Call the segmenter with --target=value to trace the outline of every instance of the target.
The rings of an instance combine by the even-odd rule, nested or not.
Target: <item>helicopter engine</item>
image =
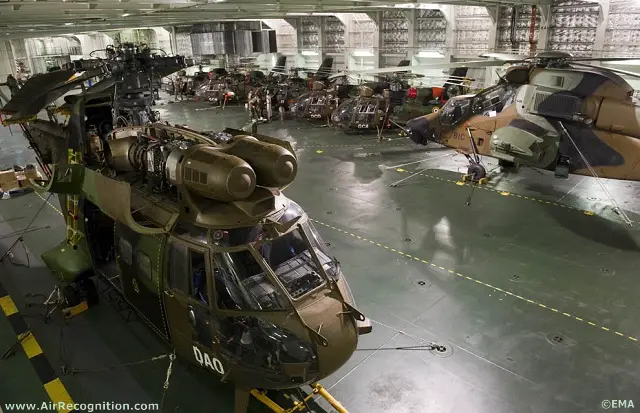
[[[141,175],[157,189],[162,190],[173,186],[182,187],[202,197],[225,202],[231,202],[246,199],[255,191],[257,185],[270,188],[279,188],[289,185],[295,178],[297,171],[297,161],[289,151],[279,146],[262,142],[251,136],[236,136],[220,145],[198,144],[186,139],[169,139],[163,140],[149,137],[141,132],[136,135],[108,140],[108,163],[118,173],[134,172]]]

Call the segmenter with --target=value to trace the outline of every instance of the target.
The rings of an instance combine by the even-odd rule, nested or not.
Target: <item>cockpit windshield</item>
[[[334,280],[339,277],[339,264],[330,254],[327,247],[310,221],[303,220],[286,233],[271,239],[263,225],[225,231],[215,230],[212,235],[215,244],[224,247],[234,247],[247,244],[247,249],[242,251],[218,253],[214,259],[216,290],[218,294],[218,307],[222,309],[237,310],[277,310],[287,308],[289,302],[272,282],[264,269],[252,253],[253,248],[270,268],[292,299],[297,299],[325,284],[326,279],[324,274]],[[289,206],[279,219],[279,223],[288,223],[305,215],[303,210],[291,200]]]
[[[458,96],[449,100],[442,108],[440,117],[441,124],[444,130],[452,128],[458,125],[462,121],[468,118],[471,114],[471,106],[473,99],[473,95],[465,95],[463,96]]]
[[[505,82],[491,87],[475,95],[467,95],[457,96],[449,100],[443,107],[439,118],[444,129],[452,128],[468,118],[472,115],[494,116],[505,108],[513,103],[517,89],[518,88]]]
[[[260,246],[259,251],[261,255],[272,269],[289,294],[293,299],[297,299],[309,292],[324,284],[324,280],[312,256],[308,246],[299,229],[296,229],[280,237],[265,243]]]
[[[512,104],[515,98],[517,87],[509,84],[507,82],[498,84],[479,93],[473,98],[473,114],[480,114],[486,116],[495,116],[495,114],[499,113],[506,107]]]
[[[259,311],[280,310],[289,307],[289,302],[272,283],[270,279],[249,250],[217,254],[214,258],[214,274],[218,308],[225,310],[254,310]]]

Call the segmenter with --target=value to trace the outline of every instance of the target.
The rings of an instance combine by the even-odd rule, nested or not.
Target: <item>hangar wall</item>
[[[334,60],[334,69],[362,69],[395,66],[403,59],[411,59],[414,64],[476,58],[482,53],[495,51],[525,55],[545,50],[566,51],[578,56],[630,56],[640,52],[640,5],[626,0],[575,1],[556,0],[549,6],[483,6],[423,4],[418,8],[400,8],[364,13],[291,13],[283,18],[228,23],[218,22],[169,28],[126,29],[106,34],[78,34],[83,57],[92,49],[102,48],[109,42],[128,41],[141,42],[175,53],[197,58],[218,57],[207,62],[214,65],[240,62],[239,57],[276,52],[289,56],[287,66],[316,68],[324,57],[331,56]],[[24,41],[12,40],[14,58],[23,61],[36,73],[47,69],[33,45],[39,42],[32,39]],[[472,71],[474,77],[493,79],[481,69]],[[6,44],[0,53],[8,53]],[[8,69],[0,66],[0,75]],[[258,39],[250,32],[260,32]]]

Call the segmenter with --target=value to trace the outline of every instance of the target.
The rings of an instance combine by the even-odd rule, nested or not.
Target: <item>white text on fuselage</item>
[[[221,361],[205,352],[203,353],[200,349],[193,345],[193,350],[196,361],[202,366],[207,367],[213,371],[217,372],[220,374],[224,375],[224,368]]]

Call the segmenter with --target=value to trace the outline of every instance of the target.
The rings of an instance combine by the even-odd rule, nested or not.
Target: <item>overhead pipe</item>
[[[530,23],[529,34],[530,55],[533,56],[535,55],[537,46],[537,42],[534,38],[535,34],[535,29],[537,14],[537,7],[536,5],[532,5],[532,14]]]
[[[517,7],[513,6],[511,12],[512,10],[511,17],[510,39],[512,50],[512,51],[516,51],[517,49],[516,33],[517,25]]]

